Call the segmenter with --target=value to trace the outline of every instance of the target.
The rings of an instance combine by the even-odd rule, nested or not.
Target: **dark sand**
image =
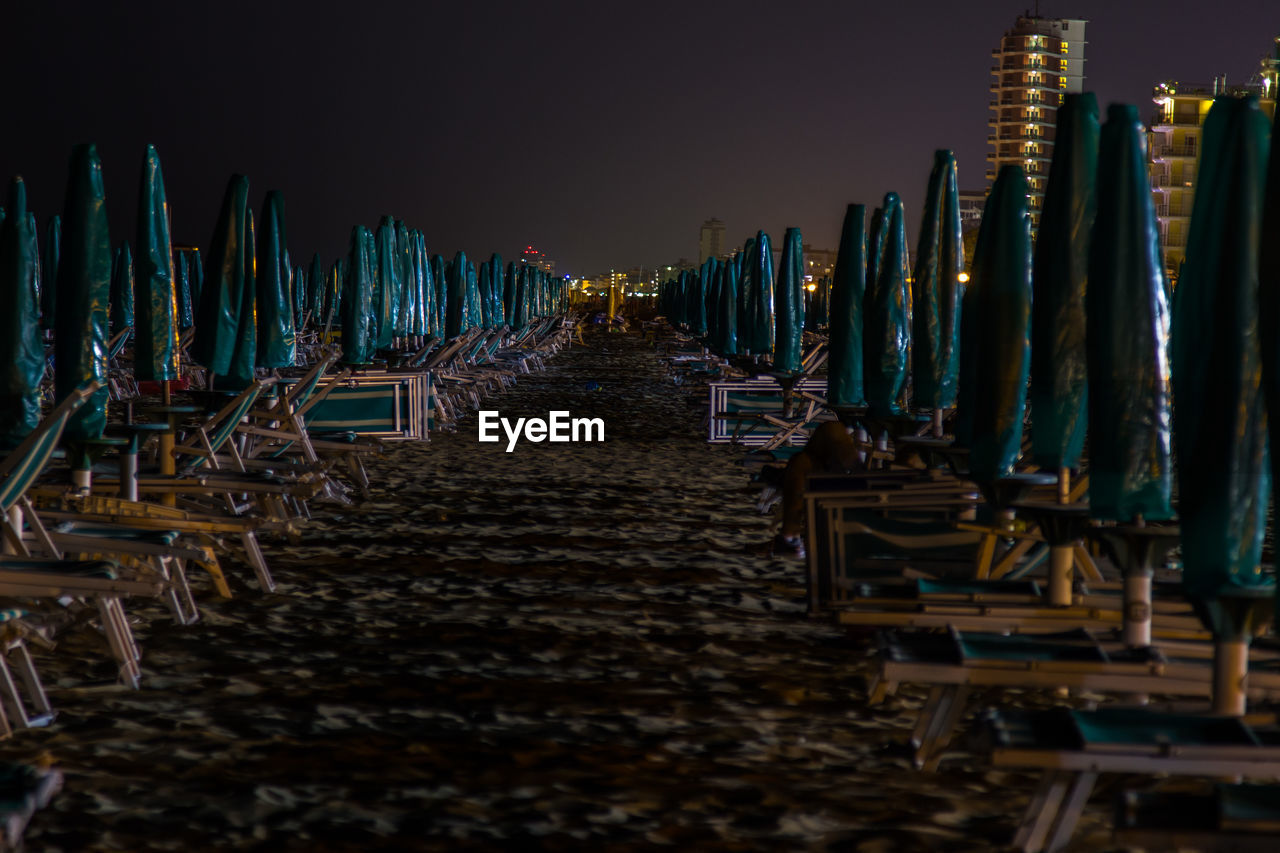
[[[85,686],[109,681],[114,669],[91,633],[81,631],[38,660],[61,716],[49,729],[21,732],[4,747],[10,760],[47,754],[66,775],[66,788],[27,830],[30,851],[163,850],[731,850],[986,851],[1008,843],[1035,780],[1030,774],[998,772],[959,752],[937,775],[912,771],[903,745],[925,690],[907,687],[882,707],[866,706],[869,644],[804,615],[802,566],[767,555],[774,520],[757,516],[738,449],[706,445],[697,392],[675,386],[640,338],[588,332],[587,340],[489,404],[506,416],[543,416],[552,408],[607,420],[605,444],[477,444],[474,415],[428,444],[396,446],[374,465],[377,495],[353,509],[320,504],[301,544],[265,543],[281,594],[261,596],[242,567],[227,562],[237,597],[218,601],[201,578],[203,622],[176,627],[154,603],[131,605],[146,658],[142,690]],[[1077,833],[1073,851],[1104,850],[1113,781],[1104,780]],[[988,703],[1046,704],[1048,697],[1011,691],[986,695]]]

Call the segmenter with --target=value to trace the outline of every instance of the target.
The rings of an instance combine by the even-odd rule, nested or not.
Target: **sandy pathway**
[[[135,606],[145,647],[145,685],[139,692],[78,686],[109,678],[111,668],[88,636],[73,639],[39,661],[62,715],[48,730],[22,733],[5,748],[16,759],[47,752],[67,774],[67,788],[27,831],[30,850],[643,850],[992,850],[1009,838],[1032,782],[959,759],[932,776],[911,771],[901,744],[924,693],[912,689],[876,709],[865,706],[866,643],[804,616],[801,567],[765,555],[773,523],[756,515],[736,449],[706,446],[691,394],[674,386],[638,337],[594,335],[491,403],[504,417],[543,416],[552,408],[606,420],[604,444],[478,444],[474,416],[426,445],[398,446],[376,464],[377,495],[355,508],[320,507],[301,545],[267,544],[282,594],[264,597],[241,581],[231,602],[204,596],[204,622],[188,628],[171,625],[159,608]],[[1102,806],[1077,836],[1078,850],[1098,850]]]

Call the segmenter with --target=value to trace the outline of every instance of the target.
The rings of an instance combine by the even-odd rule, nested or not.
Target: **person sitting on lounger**
[[[804,556],[803,534],[805,527],[804,493],[808,476],[814,473],[853,473],[863,470],[865,466],[856,443],[844,425],[836,421],[827,421],[817,427],[803,450],[792,457],[785,467],[782,480],[782,519],[780,531],[774,541],[774,553]]]

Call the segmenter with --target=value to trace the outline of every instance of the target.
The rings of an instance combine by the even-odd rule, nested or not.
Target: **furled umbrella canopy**
[[[253,377],[254,348],[256,341],[256,324],[254,266],[255,262],[252,217],[248,204],[248,178],[234,174],[229,182],[210,244],[207,265],[207,281],[201,291],[192,352],[193,358],[232,387],[246,385]]]
[[[300,264],[292,267],[289,283],[290,293],[293,304],[294,322],[295,330],[300,331],[306,319],[308,304],[307,269]]]
[[[1279,449],[1270,452],[1273,491],[1280,482],[1280,425],[1280,110],[1276,110],[1271,136],[1265,193],[1261,223],[1261,248],[1259,254],[1259,327],[1262,363],[1262,376],[1268,412],[1268,423],[1271,446]],[[1280,597],[1280,585],[1276,591]]]
[[[519,273],[516,263],[513,261],[508,263],[504,280],[503,303],[504,322],[509,326],[514,326],[515,308],[515,302],[518,286],[518,279]]]
[[[109,302],[109,329],[113,338],[120,333],[133,327],[134,319],[134,263],[129,243],[125,241],[114,251]]]
[[[225,378],[233,387],[246,385],[254,379],[257,356],[257,318],[258,312],[256,278],[256,221],[251,209],[246,211],[245,228],[243,240],[245,247],[246,268],[243,278],[244,291],[241,299],[236,338],[231,360],[231,368]]]
[[[956,432],[959,445],[970,447],[970,476],[979,483],[991,483],[1012,473],[1021,450],[1030,357],[1031,273],[1030,218],[1027,199],[1028,185],[1021,166],[1007,165],[1001,169],[985,207],[962,311],[962,338]]]
[[[406,313],[406,334],[417,337],[427,334],[425,315],[425,258],[422,254],[418,231],[407,230],[405,237],[405,256],[407,264],[407,278],[405,286]]]
[[[375,351],[374,330],[374,317],[372,306],[374,279],[367,247],[369,236],[368,229],[361,225],[355,225],[352,232],[344,289],[340,299],[341,330],[344,362],[350,364],[364,364],[370,362]]]
[[[721,350],[721,318],[719,313],[720,293],[723,286],[723,262],[715,258],[709,258],[706,265],[708,286],[707,290],[705,307],[708,324],[708,335],[709,345],[716,351]]]
[[[271,369],[292,367],[296,359],[296,338],[290,290],[290,268],[285,250],[287,237],[285,224],[283,195],[280,191],[274,190],[267,193],[263,206],[260,238],[257,242],[256,289],[257,337],[255,351],[256,366]]]
[[[35,296],[37,307],[37,314],[39,304],[45,284],[43,280],[39,262],[40,255],[39,234],[39,228],[34,212],[28,211],[26,215],[29,221],[26,225],[25,231],[27,235],[28,245],[28,250],[33,258],[37,259],[36,268],[32,281],[32,290]],[[0,213],[0,224],[3,224],[3,217]],[[53,286],[54,282],[49,282],[47,286]]]
[[[42,269],[40,276],[43,285],[40,295],[41,329],[52,330],[55,322],[58,272],[61,251],[62,217],[55,214],[47,222],[41,262]]]
[[[723,356],[735,356],[738,352],[737,328],[738,270],[736,256],[721,264],[719,268],[721,283],[718,293],[718,333],[719,353]]]
[[[685,313],[686,323],[691,334],[700,337],[707,333],[707,320],[705,308],[706,303],[704,287],[706,283],[704,270],[695,271],[689,271],[687,278],[687,288],[685,292]]]
[[[775,328],[774,305],[774,282],[771,243],[769,235],[759,230],[744,261],[743,279],[750,278],[750,289],[745,295],[749,300],[747,304],[747,325],[739,329],[740,349],[752,355],[773,355]]]
[[[494,253],[489,260],[491,289],[490,298],[490,312],[493,327],[502,327],[505,322],[504,298],[505,296],[504,263],[501,255]]]
[[[399,308],[396,315],[395,330],[398,336],[402,337],[418,333],[413,330],[415,315],[418,309],[419,291],[418,281],[414,267],[414,245],[409,228],[403,221],[396,221],[396,256],[398,264],[401,294]]]
[[[481,321],[480,314],[480,303],[477,272],[474,262],[467,261],[464,265],[466,277],[463,328],[465,332],[480,325]]]
[[[336,325],[341,328],[342,320],[341,311],[342,307],[344,290],[348,275],[347,265],[342,259],[338,259],[333,262],[326,275],[323,314],[324,318],[322,332],[326,333]]]
[[[863,332],[862,337],[864,381],[864,391],[867,377],[877,356],[878,346],[870,336],[871,329],[866,316],[874,304],[878,281],[878,272],[884,245],[884,210],[878,207],[873,209],[868,228],[865,249],[865,287],[863,293]]]
[[[44,370],[44,353],[40,338],[39,307],[34,287],[40,260],[32,250],[32,219],[27,215],[25,186],[21,178],[14,178],[10,186],[7,204],[8,215],[0,223],[0,455],[13,449],[38,425],[41,417],[40,386]]]
[[[1270,491],[1267,422],[1259,332],[1261,225],[1268,149],[1268,123],[1255,98],[1217,97],[1206,119],[1185,263],[1174,298],[1172,333],[1174,416],[1184,589],[1215,635],[1234,634],[1254,628],[1236,623],[1237,614],[1227,602],[1274,582],[1262,573],[1260,564]],[[1141,128],[1135,113],[1130,122]]]
[[[176,302],[176,314],[179,331],[184,331],[192,327],[194,323],[194,304],[192,294],[190,267],[188,259],[188,253],[178,250],[174,255],[172,264]],[[139,313],[135,306],[135,314]]]
[[[71,154],[70,172],[63,212],[62,246],[58,269],[55,327],[55,392],[59,400],[92,380],[102,385],[69,419],[63,433],[64,442],[99,438],[106,424],[108,389],[106,381],[108,309],[112,261],[101,163],[94,145],[76,145]]]
[[[398,264],[396,260],[396,237],[394,223],[390,216],[384,216],[376,232],[376,279],[373,302],[376,327],[376,348],[381,349],[391,348],[394,337],[396,316],[399,310],[401,295],[401,285]]]
[[[492,287],[491,278],[491,265],[483,261],[479,266],[477,280],[477,286],[479,297],[480,325],[486,328],[492,327],[491,296]]]
[[[800,228],[790,227],[785,232],[782,253],[775,291],[775,344],[773,366],[774,372],[785,375],[794,375],[800,373],[802,356],[802,340],[804,325],[804,298],[803,245]]]
[[[739,354],[750,355],[752,313],[754,301],[753,291],[756,286],[751,263],[747,260],[754,255],[755,237],[750,237],[745,241],[743,249],[737,256],[738,287],[737,324]]]
[[[432,254],[431,259],[431,274],[435,292],[433,304],[435,308],[438,333],[444,334],[447,327],[447,284],[445,272],[445,263],[443,257],[439,254]]]
[[[230,370],[245,287],[245,270],[252,262],[252,255],[247,253],[244,240],[248,213],[248,178],[235,174],[229,181],[205,261],[208,268],[207,285],[201,289],[198,304],[192,357],[215,375],[227,375]]]
[[[312,324],[316,326],[322,326],[325,318],[325,291],[326,279],[324,267],[319,253],[314,253],[312,258],[307,277],[307,297],[308,309],[311,313]]]
[[[529,322],[528,307],[528,292],[530,288],[530,270],[527,264],[522,264],[519,268],[516,278],[516,284],[513,303],[514,317],[512,324],[513,329],[517,331],[523,330]]]
[[[140,380],[169,381],[179,378],[178,350],[180,317],[178,292],[175,283],[167,201],[160,161],[154,146],[148,145],[145,150],[140,184],[136,238],[137,257],[135,262],[134,305],[135,333],[134,337],[135,377]],[[190,317],[190,298],[188,290],[186,310]]]
[[[912,402],[917,409],[948,409],[955,406],[959,365],[959,319],[964,287],[960,280],[964,262],[955,153],[948,150],[935,151],[935,159],[928,186],[911,286],[913,299],[912,358]]]
[[[905,414],[907,407],[907,390],[911,359],[911,294],[903,207],[898,193],[890,192],[885,196],[879,238],[877,242],[878,257],[875,267],[875,286],[866,302],[864,318],[865,353],[864,376],[866,399],[874,415],[882,417]]]
[[[408,333],[409,316],[412,311],[416,294],[410,294],[412,283],[411,252],[408,228],[402,220],[396,220],[394,224],[395,243],[394,251],[398,297],[393,318],[393,335],[397,338],[404,338]]]
[[[446,297],[445,338],[450,339],[458,337],[464,330],[464,321],[466,294],[466,257],[464,252],[458,250],[446,273]]]
[[[866,256],[865,205],[849,204],[844,218],[831,291],[831,314],[828,349],[828,404],[838,408],[864,406],[863,338],[864,296],[866,285]]]
[[[1086,304],[1090,509],[1095,518],[1129,522],[1136,516],[1154,520],[1171,518],[1171,430],[1169,370],[1169,307],[1147,170],[1146,136],[1135,107],[1112,104],[1100,135],[1095,217],[1090,239]]]
[[[187,252],[189,263],[190,282],[193,311],[199,306],[204,288],[205,274],[205,268],[199,248],[190,248]]]
[[[1033,263],[1032,349],[1030,398],[1033,415],[1031,427],[1033,455],[1037,464],[1055,471],[1078,468],[1087,430],[1086,290],[1088,282],[1089,247],[1096,206],[1095,180],[1098,166],[1099,126],[1097,100],[1092,93],[1067,95],[1057,112],[1057,129]]]
[[[436,305],[436,288],[434,274],[429,254],[426,249],[425,236],[420,230],[416,235],[417,246],[421,261],[423,274],[422,289],[422,306],[424,334],[437,337],[441,332],[441,328],[438,322],[438,313]]]

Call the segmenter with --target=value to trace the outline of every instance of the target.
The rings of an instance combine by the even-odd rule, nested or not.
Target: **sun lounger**
[[[945,633],[886,631],[880,635],[880,666],[870,692],[870,702],[877,703],[903,683],[930,685],[930,698],[920,712],[912,740],[917,767],[935,770],[964,712],[969,693],[974,688],[1001,687],[1086,690],[1114,694],[1124,699],[1155,694],[1170,696],[1208,698],[1212,689],[1212,645],[1205,643],[1197,650],[1188,643],[1132,649],[1115,639],[1104,641],[1086,630],[1042,637],[971,633],[952,630]],[[1252,699],[1280,700],[1280,674],[1276,660],[1265,661],[1260,655],[1249,678],[1248,693]]]
[[[1117,798],[1114,821],[1114,838],[1118,843],[1147,850],[1194,850],[1203,853],[1273,853],[1277,847],[1277,836],[1280,832],[1280,785],[1217,784],[1206,792],[1124,791]]]
[[[1150,774],[1280,780],[1280,727],[1251,725],[1247,720],[1237,717],[1161,713],[1138,708],[1102,708],[1091,712],[1059,708],[1037,712],[993,711],[987,715],[984,728],[991,765],[1003,769],[1038,769],[1045,771],[1012,843],[1024,852],[1061,850],[1069,841],[1080,814],[1088,800],[1098,776],[1103,773]]]

